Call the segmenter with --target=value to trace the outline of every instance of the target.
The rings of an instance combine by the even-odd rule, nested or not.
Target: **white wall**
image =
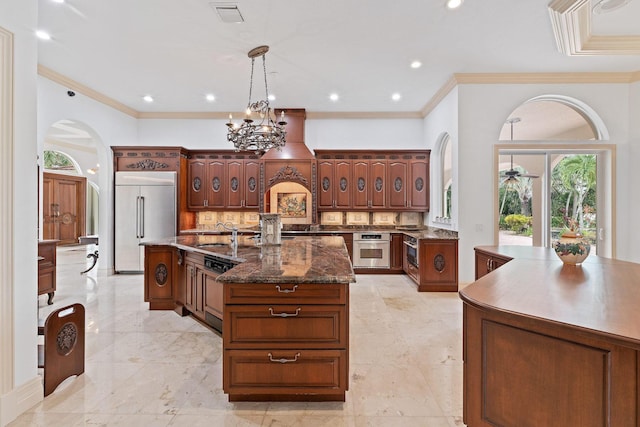
[[[494,216],[494,189],[493,147],[498,141],[499,133],[505,120],[515,108],[532,97],[548,94],[559,94],[580,100],[592,107],[605,123],[610,135],[610,141],[600,141],[617,145],[617,237],[617,258],[640,262],[640,255],[630,250],[630,235],[627,231],[632,224],[629,212],[629,198],[631,194],[628,179],[631,165],[640,161],[638,157],[631,159],[628,139],[629,107],[629,86],[625,84],[521,85],[466,85],[459,85],[459,121],[458,168],[458,201],[460,212],[458,219],[460,238],[460,281],[471,281],[474,275],[473,246],[494,244],[494,229],[497,225]]]
[[[129,146],[138,145],[138,120],[130,116],[78,93],[73,98],[67,95],[67,88],[40,76],[37,81],[38,93],[38,151],[42,152],[45,137],[51,125],[61,120],[66,119],[82,123],[92,134],[97,150],[100,167],[98,178],[100,204],[99,211],[100,258],[100,270],[109,269],[113,264],[113,159],[110,146]]]
[[[0,26],[13,34],[13,166],[14,174],[12,182],[13,202],[10,206],[13,211],[13,253],[1,255],[12,258],[13,278],[10,282],[3,280],[0,286],[5,290],[13,289],[12,322],[0,324],[0,333],[13,335],[13,345],[11,349],[1,349],[2,378],[0,378],[0,425],[4,425],[22,411],[42,398],[42,390],[37,373],[37,334],[37,204],[37,200],[36,87],[37,42],[33,32],[37,21],[37,0],[5,0],[0,3]],[[5,357],[12,350],[14,358]],[[2,160],[11,163],[11,158]],[[5,295],[11,294],[3,291]]]
[[[640,175],[637,169],[640,162],[640,81],[630,85],[629,120],[629,139],[628,154],[629,158],[627,174],[618,174],[619,179],[625,180],[628,190],[624,195],[619,193],[618,198],[625,197],[628,203],[626,207],[631,214],[625,223],[625,228],[621,228],[621,223],[618,227],[619,234],[628,234],[628,238],[623,253],[627,254],[629,260],[634,260],[634,262],[640,262],[640,245],[637,244],[636,240],[638,236],[637,215],[640,210]]]

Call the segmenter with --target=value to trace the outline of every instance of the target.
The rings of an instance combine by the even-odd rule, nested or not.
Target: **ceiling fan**
[[[513,154],[511,154],[510,159],[510,169],[501,174],[500,177],[503,178],[502,184],[507,185],[511,185],[515,184],[519,182],[518,178],[538,178],[538,175],[532,174],[523,173],[513,168]],[[514,123],[520,122],[522,120],[517,117],[512,117],[514,118],[509,118],[506,122],[510,124],[510,140],[513,141],[513,127]]]

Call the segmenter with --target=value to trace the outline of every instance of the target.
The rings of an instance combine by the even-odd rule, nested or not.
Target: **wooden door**
[[[352,186],[353,190],[353,208],[367,208],[371,207],[370,193],[369,162],[366,160],[355,160],[353,163],[353,181],[354,185]]]
[[[386,195],[387,177],[387,162],[383,160],[371,161],[369,169],[369,185],[368,183],[370,194],[370,207],[376,209],[382,209],[387,207]]]
[[[227,163],[226,187],[227,197],[227,202],[226,206],[228,209],[239,208],[243,207],[244,195],[244,187],[243,160],[228,160]]]
[[[205,207],[205,202],[207,195],[207,187],[206,183],[207,181],[205,165],[204,161],[198,160],[190,160],[189,162],[188,177],[190,185],[188,192],[188,209],[200,209]]]
[[[207,166],[207,175],[208,179],[207,186],[207,196],[206,207],[213,208],[226,208],[226,191],[224,183],[226,182],[225,177],[225,161],[221,160],[211,160]]]
[[[334,199],[333,195],[334,181],[334,160],[324,160],[318,162],[318,183],[317,187],[318,201],[318,209],[329,209],[334,207]]]
[[[336,204],[336,208],[342,209],[351,208],[351,191],[352,186],[351,177],[351,162],[347,160],[337,160],[335,163],[335,170],[334,181],[336,185],[334,188]]]
[[[407,208],[407,187],[406,183],[407,177],[407,163],[402,161],[393,161],[389,163],[389,178],[388,183],[389,187],[389,208]]]
[[[412,160],[410,163],[410,171],[411,179],[409,193],[409,205],[408,207],[416,210],[427,211],[429,210],[429,191],[428,162],[425,160]]]
[[[59,240],[59,245],[72,244],[78,243],[78,238],[85,234],[86,196],[86,177],[70,176],[45,172],[43,176],[43,236],[44,240],[52,239]]]
[[[259,209],[259,199],[260,201],[259,192],[259,162],[256,160],[245,160],[244,169],[244,178],[245,182],[244,195],[244,208],[250,208]]]

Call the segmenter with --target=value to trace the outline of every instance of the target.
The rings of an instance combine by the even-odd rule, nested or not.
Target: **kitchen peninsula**
[[[349,283],[356,281],[344,241],[341,237],[323,236],[284,238],[279,246],[256,246],[254,236],[240,235],[234,245],[228,235],[184,235],[145,244],[145,299],[152,309],[174,309],[181,314],[190,314],[222,332],[224,349],[223,386],[231,401],[257,401],[296,400],[343,401],[348,386],[349,334]]]
[[[464,422],[471,427],[500,425],[511,426],[637,426],[640,406],[640,320],[638,308],[640,301],[640,265],[633,263],[591,256],[580,266],[563,265],[551,248],[508,246],[476,247],[477,268],[493,270],[462,290],[459,295],[463,301]]]

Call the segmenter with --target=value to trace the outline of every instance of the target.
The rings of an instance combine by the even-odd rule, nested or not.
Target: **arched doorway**
[[[606,128],[597,113],[578,100],[561,96],[545,95],[528,100],[516,109],[506,118],[500,133],[500,143],[496,147],[497,182],[496,205],[498,222],[496,241],[500,244],[548,246],[570,218],[578,219],[598,254],[613,257],[613,246],[614,229],[612,207],[614,194],[612,186],[614,147],[598,142],[609,137]],[[581,170],[581,178],[577,179],[575,167],[572,175],[567,172],[578,163],[591,170]],[[585,181],[587,176],[594,179]]]
[[[100,171],[100,153],[101,144],[100,139],[92,128],[83,123],[73,120],[65,119],[58,121],[51,125],[45,134],[42,157],[42,166],[43,170],[40,195],[41,207],[41,226],[43,238],[59,238],[50,236],[52,214],[55,220],[56,212],[51,213],[51,201],[45,200],[47,196],[46,192],[51,178],[57,178],[70,184],[75,181],[84,181],[82,194],[78,194],[77,199],[82,205],[83,218],[81,231],[77,235],[97,235],[99,231],[99,207],[100,181],[104,179]],[[68,184],[59,188],[69,188]],[[67,243],[77,243],[77,238],[75,242],[69,241]]]

